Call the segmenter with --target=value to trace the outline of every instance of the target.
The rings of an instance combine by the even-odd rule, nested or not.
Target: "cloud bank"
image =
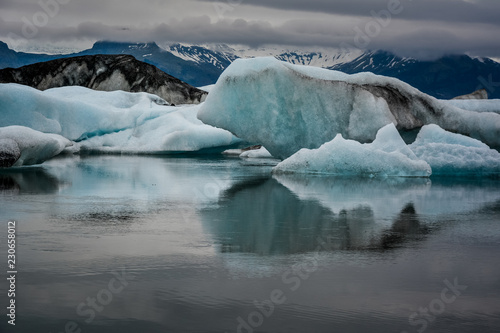
[[[255,48],[266,44],[293,45],[299,47],[330,47],[334,48],[351,47],[363,49],[385,49],[404,56],[431,57],[454,53],[466,53],[483,56],[500,57],[500,19],[500,0],[338,0],[334,2],[325,0],[302,1],[297,0],[148,0],[141,2],[126,0],[89,0],[85,1],[67,0],[3,0],[0,4],[0,39],[14,42],[60,42],[73,43],[81,41],[109,40],[139,42],[150,41],[164,42],[245,44]]]

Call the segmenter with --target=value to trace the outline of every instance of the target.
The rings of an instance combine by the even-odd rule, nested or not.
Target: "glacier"
[[[354,140],[345,140],[340,133],[331,141],[324,144],[316,149],[303,148],[293,155],[280,163],[272,170],[276,174],[287,173],[302,173],[376,177],[387,177],[391,176],[404,177],[429,177],[431,173],[431,168],[428,163],[418,158],[402,139],[392,122],[378,131],[375,139],[372,143],[362,144]]]
[[[15,167],[19,166],[39,164],[61,153],[63,150],[72,145],[71,141],[59,135],[43,133],[23,126],[10,126],[0,128],[0,167]]]
[[[199,110],[198,118],[205,123],[228,130],[242,139],[264,145],[273,156],[282,159],[287,158],[303,148],[314,149],[332,140],[340,133],[344,139],[350,139],[365,143],[373,141],[379,129],[390,123],[394,123],[399,131],[408,131],[417,129],[427,124],[436,124],[446,130],[466,135],[481,140],[493,148],[500,148],[500,115],[492,112],[477,112],[461,109],[449,103],[443,102],[423,93],[400,80],[368,73],[349,75],[335,71],[291,64],[279,61],[271,57],[265,58],[237,59],[223,73]]]
[[[241,142],[241,140],[225,130],[206,125],[196,117],[199,106],[188,105],[170,106],[163,98],[147,93],[131,93],[122,91],[104,92],[76,86],[56,88],[40,91],[26,86],[15,84],[0,84],[0,127],[16,125],[27,127],[40,132],[58,134],[76,143],[69,149],[73,152],[88,151],[92,152],[150,154],[189,152],[214,149],[223,150]]]

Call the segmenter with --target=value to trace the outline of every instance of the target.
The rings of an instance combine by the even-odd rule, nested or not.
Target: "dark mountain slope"
[[[137,60],[131,55],[88,55],[79,57],[63,58],[25,66],[15,69],[9,68],[0,70],[0,83],[17,83],[30,86],[42,90],[57,87],[78,85],[97,90],[107,91],[120,90],[132,92],[146,92],[158,95],[170,103],[178,104],[191,103],[198,103],[204,100],[206,93],[185,83],[180,80],[165,73],[154,66]]]

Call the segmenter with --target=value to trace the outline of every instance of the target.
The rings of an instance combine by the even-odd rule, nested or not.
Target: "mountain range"
[[[234,59],[261,56],[273,56],[278,59],[296,64],[308,65],[341,71],[351,74],[367,71],[400,79],[428,94],[438,98],[447,99],[470,93],[479,89],[486,89],[490,98],[500,98],[500,64],[488,58],[476,58],[465,55],[449,55],[433,61],[423,61],[411,58],[403,58],[386,51],[361,51],[343,52],[336,49],[296,50],[270,46],[258,49],[253,49],[242,46],[232,46],[221,44],[207,45],[166,44],[161,47],[154,42],[144,43],[126,43],[102,41],[95,43],[92,48],[76,53],[61,55],[53,55],[18,52],[8,48],[7,44],[0,42],[0,68],[17,67],[53,59],[87,55],[106,54],[129,54],[141,61],[154,65],[163,71],[192,85],[199,87],[215,83],[222,72]]]

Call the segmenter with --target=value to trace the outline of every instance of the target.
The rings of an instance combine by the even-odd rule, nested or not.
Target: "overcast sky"
[[[500,57],[500,0],[253,0],[38,0],[0,0],[0,38],[12,47],[44,43],[74,46],[90,45],[97,40],[176,42],[193,43],[223,43],[244,44],[254,47],[270,44],[276,44],[299,47],[322,47],[372,49],[385,49],[404,56],[433,57],[448,53],[466,53],[479,56]]]

